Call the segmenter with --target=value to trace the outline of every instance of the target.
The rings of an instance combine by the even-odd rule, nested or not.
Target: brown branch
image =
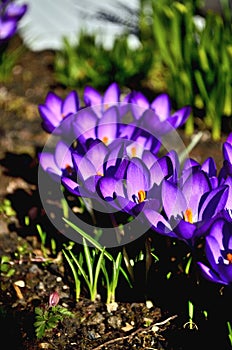
[[[112,339],[100,345],[93,349],[94,350],[99,350],[103,348],[105,346],[107,346],[113,343],[118,342],[122,340],[130,339],[131,338],[138,333],[146,331],[150,331],[154,326],[159,326],[163,325],[176,318],[177,316],[178,315],[174,315],[163,321],[159,322],[153,324],[148,327],[145,328],[141,327],[135,331],[133,332],[129,335]]]

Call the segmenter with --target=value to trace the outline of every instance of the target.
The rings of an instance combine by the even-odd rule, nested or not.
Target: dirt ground
[[[231,292],[206,282],[202,281],[201,285],[195,285],[183,274],[177,272],[178,258],[177,248],[173,248],[167,257],[164,265],[158,264],[154,269],[155,280],[148,281],[147,298],[152,301],[151,305],[147,305],[140,287],[143,282],[139,268],[134,290],[123,284],[119,285],[116,310],[108,310],[103,300],[93,303],[87,298],[88,293],[82,296],[79,302],[75,302],[73,279],[67,263],[61,257],[62,244],[69,241],[64,237],[59,237],[56,253],[52,253],[51,247],[47,247],[50,260],[49,264],[36,258],[43,255],[36,225],[43,224],[51,238],[58,234],[45,219],[37,188],[37,155],[45,143],[48,135],[41,129],[41,121],[38,111],[38,104],[43,103],[49,90],[65,96],[68,90],[56,83],[53,70],[54,51],[31,52],[26,49],[12,72],[12,79],[8,82],[0,85],[0,246],[0,257],[8,256],[14,272],[12,276],[1,273],[0,306],[1,343],[6,344],[5,349],[24,350],[51,349],[83,349],[87,350],[110,349],[163,349],[167,350],[200,349],[206,343],[207,348],[225,350],[230,348],[227,335],[226,321],[231,320]],[[49,296],[56,289],[60,295],[60,304],[68,308],[73,314],[74,318],[66,318],[42,339],[37,339],[33,324],[35,320],[35,307],[46,308]],[[212,142],[209,135],[206,131],[202,139],[190,154],[200,163],[209,156],[213,156],[219,167],[222,163],[221,147],[226,135],[223,136],[221,142]],[[189,330],[187,304],[190,297],[196,306],[194,318],[195,326]],[[165,279],[165,275],[171,268],[174,272],[174,278],[170,280]],[[10,207],[7,212],[6,200],[10,200]],[[183,139],[187,145],[190,140],[183,135]],[[208,318],[204,312],[205,308],[208,312]]]

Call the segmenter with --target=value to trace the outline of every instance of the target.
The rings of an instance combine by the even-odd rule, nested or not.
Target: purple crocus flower
[[[71,177],[73,173],[73,165],[71,151],[67,144],[62,141],[59,141],[56,146],[54,153],[44,152],[40,153],[39,159],[40,165],[44,171],[48,172],[53,179],[58,182],[60,182],[61,176],[63,175]]]
[[[232,228],[232,224],[222,219],[217,219],[212,225],[208,234],[205,239],[205,249],[206,257],[209,263],[210,267],[209,267],[201,262],[198,262],[198,266],[199,266],[203,276],[210,281],[226,285],[232,285],[232,237],[231,232]]]
[[[113,106],[104,111],[102,117],[98,118],[97,114],[96,114],[94,109],[90,108],[85,108],[81,110],[75,119],[73,125],[75,136],[80,142],[85,143],[87,139],[93,139],[93,140],[97,139],[101,140],[104,144],[109,145],[113,141],[119,137],[120,128],[119,117],[119,113],[117,107]]]
[[[181,186],[165,179],[162,184],[162,193],[163,215],[152,210],[145,210],[144,214],[150,222],[153,228],[158,232],[162,234],[181,239],[187,242],[190,246],[194,245],[195,239],[201,235],[205,234],[215,216],[224,209],[228,196],[228,186],[220,186],[214,189],[212,189],[209,178],[205,172],[201,170],[197,170],[191,174]]]
[[[64,100],[53,92],[49,92],[46,97],[44,104],[40,104],[38,107],[40,115],[43,120],[42,126],[46,132],[50,133],[54,132],[60,134],[61,132],[61,128],[58,128],[64,124],[67,126],[67,123],[62,123],[66,118],[78,112],[79,108],[79,99],[76,91],[71,91]],[[71,124],[69,121],[68,123],[71,129]]]
[[[22,5],[11,2],[10,2],[6,5],[5,9],[4,18],[7,19],[13,19],[17,21],[18,21],[23,17],[26,12],[28,8],[28,5],[26,4],[22,4]]]
[[[97,90],[90,86],[86,86],[84,90],[83,99],[85,103],[86,106],[102,105],[103,107],[103,111],[107,109],[110,105],[118,103],[120,100],[120,90],[118,84],[114,82],[108,87],[103,95],[100,94]]]
[[[17,30],[17,21],[14,19],[6,19],[0,18],[0,42],[8,41],[16,32]]]
[[[126,160],[127,158],[122,162],[123,168],[118,170],[117,163],[110,172],[106,172],[105,176],[99,179],[97,190],[102,198],[112,204],[120,210],[121,210],[135,216],[145,208],[151,208],[154,210],[159,210],[160,206],[160,185],[164,178],[169,177],[173,175],[173,169],[171,159],[167,156],[162,157],[162,158],[154,160],[145,158],[150,167],[150,170],[147,166],[144,161],[136,157]]]
[[[135,119],[141,121],[143,127],[147,130],[154,133],[154,132],[159,136],[167,133],[177,128],[182,126],[186,121],[191,111],[190,106],[185,106],[174,113],[172,113],[171,108],[171,104],[170,97],[165,93],[158,95],[151,104],[144,95],[140,92],[134,92],[131,96],[130,101],[132,104],[132,108]],[[141,107],[139,108],[135,106]]]

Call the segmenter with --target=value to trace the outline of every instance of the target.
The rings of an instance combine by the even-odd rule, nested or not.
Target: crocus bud
[[[56,306],[59,302],[59,298],[60,300],[58,292],[54,291],[56,292],[51,293],[49,297],[49,306],[51,307]]]

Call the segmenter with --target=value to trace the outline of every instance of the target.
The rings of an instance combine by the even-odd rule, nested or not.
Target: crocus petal
[[[157,96],[151,104],[151,107],[155,112],[158,116],[160,121],[164,121],[167,120],[170,115],[171,108],[171,104],[169,96],[166,94],[159,94],[161,95]]]
[[[55,155],[54,155],[56,163],[60,169],[65,169],[66,167],[73,166],[71,152],[67,144],[62,141],[59,141],[56,146]]]
[[[203,277],[212,282],[217,283],[223,284],[226,285],[227,283],[219,278],[214,271],[202,263],[201,262],[197,262],[197,263],[201,270]]]
[[[97,116],[91,108],[84,108],[78,112],[78,115],[75,122],[74,121],[73,126],[76,138],[82,137],[84,140],[88,138],[96,138],[95,129],[98,121],[98,117]]]
[[[62,103],[63,103],[61,98],[54,93],[53,92],[49,92],[45,100],[45,105],[55,114],[60,118],[59,116],[61,115],[61,109]]]
[[[221,186],[211,191],[207,194],[205,195],[204,200],[204,202],[202,199],[202,205],[199,206],[199,221],[202,220],[208,220],[210,219],[225,208],[225,205],[227,201],[228,195],[228,187],[226,186]]]
[[[110,143],[113,140],[117,137],[118,123],[119,119],[118,118],[118,111],[116,107],[111,107],[105,112],[99,121],[97,129],[97,137],[101,140],[106,144]]]
[[[230,284],[232,281],[232,264],[219,263],[217,271],[221,279],[227,283],[225,284]]]
[[[77,196],[80,196],[80,192],[79,190],[80,186],[75,182],[69,178],[65,177],[62,177],[61,181],[65,188],[71,193]]]
[[[103,175],[104,171],[104,163],[105,157],[108,151],[107,147],[101,142],[97,142],[99,143],[94,143],[85,155],[85,156],[93,165],[95,169],[95,174],[99,174]]]
[[[151,181],[152,186],[154,183],[158,185],[162,182],[164,178],[173,174],[173,170],[172,163],[169,157],[164,156],[156,161],[150,169]]]
[[[17,25],[16,21],[12,19],[13,20],[0,21],[0,40],[4,40],[9,38],[13,36],[15,33],[17,29]]]
[[[84,103],[85,101],[86,106],[97,105],[101,104],[102,102],[102,97],[100,93],[97,90],[90,86],[86,86],[84,90],[83,97]]]
[[[140,92],[133,92],[131,99],[131,108],[133,115],[136,120],[140,119],[145,110],[149,109],[150,105],[149,102],[145,96]]]
[[[84,181],[91,176],[93,176],[97,174],[94,165],[85,157],[75,154],[73,154],[73,161],[74,165],[76,168],[78,176]]]
[[[185,123],[191,112],[191,108],[189,106],[185,106],[174,113],[169,119],[170,124],[176,129],[176,128],[180,127]]]
[[[127,168],[126,177],[127,180],[126,187],[128,198],[133,201],[134,199],[138,194],[140,190],[145,191],[149,188],[150,182],[149,172],[145,165],[146,164],[143,164],[141,160],[137,158],[133,158],[133,161],[130,162]]]
[[[225,206],[226,209],[232,209],[232,176],[228,176],[223,184],[228,186],[228,196]]]
[[[44,152],[40,154],[39,158],[40,166],[44,169],[42,170],[47,171],[49,168],[53,170],[56,174],[60,176],[62,175],[62,171],[61,170],[57,165],[55,161],[54,157],[55,156],[51,153]]]
[[[6,9],[6,17],[9,18],[17,19],[17,20],[21,19],[23,15],[24,15],[27,10],[28,7],[27,4],[20,5],[12,3],[9,3]]]
[[[194,221],[197,221],[199,204],[202,197],[205,193],[211,190],[210,182],[205,172],[201,171],[196,171],[198,172],[193,172],[191,176],[189,176],[189,177],[184,184],[182,189],[185,197],[187,201],[188,207],[192,211],[194,219]]]
[[[61,117],[60,112],[56,114],[46,106],[44,105],[39,105],[38,108],[40,115],[46,124],[48,122],[50,124],[55,128],[58,127],[61,121]]]
[[[223,148],[222,150],[224,159],[228,161],[230,163],[232,163],[232,144],[228,142],[226,142],[223,144]]]
[[[174,184],[169,181],[165,180],[164,180],[162,184],[162,198],[164,210],[169,219],[172,217],[182,216],[182,213],[184,213],[188,207],[187,206],[186,200],[181,190]]]
[[[173,229],[175,232],[178,238],[181,239],[188,241],[193,239],[194,238],[194,234],[196,230],[196,226],[194,224],[187,222],[183,220],[180,220]]]
[[[213,158],[212,157],[208,157],[202,164],[201,169],[207,173],[210,177],[216,176],[217,172],[216,164]]]
[[[102,197],[105,199],[109,198],[113,200],[114,199],[118,196],[124,197],[123,196],[125,195],[124,192],[123,180],[119,180],[112,178],[107,177],[103,177],[99,179],[98,184],[98,188]]]
[[[175,233],[172,230],[172,228],[168,222],[164,218],[161,214],[154,210],[149,209],[145,209],[143,212],[143,213],[151,225],[154,230],[161,234],[163,234],[172,237],[176,237]]]
[[[149,170],[152,166],[157,160],[158,159],[156,155],[155,155],[149,151],[148,150],[144,150],[142,156],[142,160],[146,165]]]
[[[114,82],[108,87],[104,94],[102,103],[107,106],[109,104],[115,103],[119,102],[120,94],[120,90],[118,84]]]
[[[79,108],[79,101],[78,96],[76,91],[71,91],[68,95],[64,100],[62,106],[62,113],[65,117],[66,116],[70,114],[73,114],[77,112]]]

